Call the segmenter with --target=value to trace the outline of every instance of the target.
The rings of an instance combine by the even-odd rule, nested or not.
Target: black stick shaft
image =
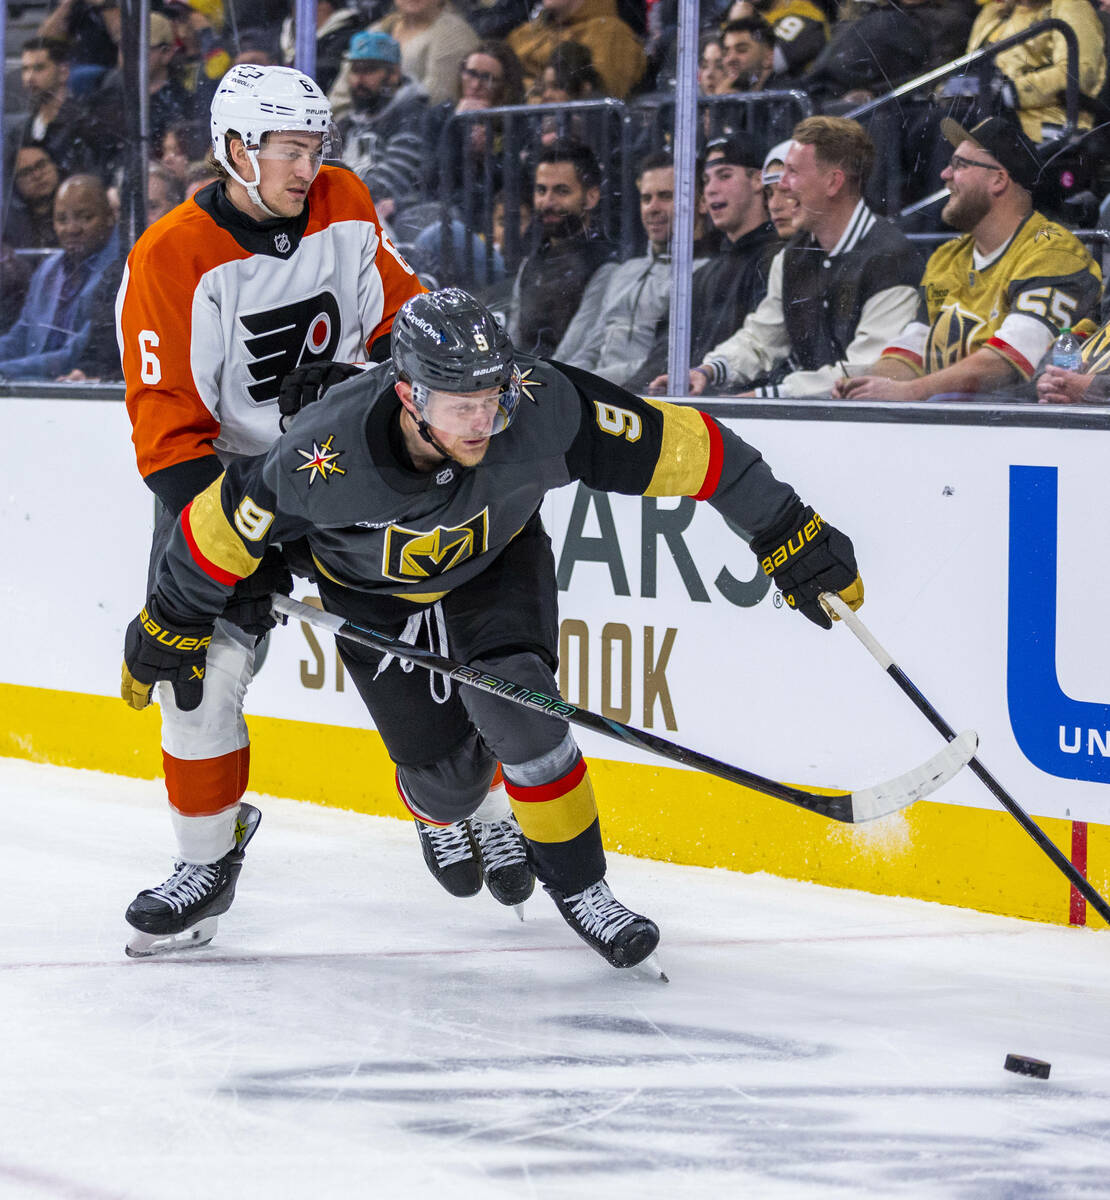
[[[977,757],[972,757],[967,766],[1015,819],[1080,893],[1104,921],[1110,924],[1110,905],[983,765]],[[891,663],[886,672],[936,729],[948,740],[952,740],[957,734],[896,663]]]
[[[336,634],[385,654],[390,654],[472,687],[642,749],[838,821],[853,823],[852,793],[819,794],[786,785],[574,705],[557,696],[551,696],[415,646],[323,611],[310,608],[280,595],[274,598],[274,611],[327,628]]]

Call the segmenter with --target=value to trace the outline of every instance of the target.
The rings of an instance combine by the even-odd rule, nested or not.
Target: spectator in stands
[[[503,40],[514,28],[530,19],[532,4],[527,0],[456,0],[455,7],[482,40]]]
[[[380,31],[394,36],[401,48],[401,68],[404,74],[426,87],[430,104],[435,105],[456,97],[459,63],[479,45],[479,38],[472,28],[443,0],[394,0],[393,10],[371,27],[372,31]]]
[[[222,0],[161,0],[161,11],[171,22],[176,49],[172,65],[174,73],[188,94],[191,112],[208,114],[212,98],[219,81],[231,66],[235,46],[230,30],[225,30]]]
[[[239,30],[236,52],[231,65],[281,65],[281,55],[279,38],[264,28],[248,28]]]
[[[173,124],[191,116],[191,98],[179,78],[174,61],[177,54],[177,45],[170,20],[160,13],[152,12],[149,17],[148,105],[149,128],[152,148],[160,148],[165,133]],[[109,153],[111,169],[117,165],[124,146],[124,133],[120,116],[129,102],[135,102],[125,94],[122,70],[118,69],[109,73],[89,99],[91,111],[100,128],[114,131],[113,145]]]
[[[189,164],[184,181],[186,199],[190,199],[201,189],[211,183],[219,181],[220,175],[214,170],[209,161],[205,159]]]
[[[513,30],[506,39],[522,63],[526,88],[531,89],[540,77],[556,46],[567,41],[578,42],[590,48],[594,66],[602,80],[606,94],[623,100],[644,75],[646,59],[640,37],[618,16],[615,0],[542,0],[542,9],[537,16]]]
[[[503,255],[510,250],[506,243],[506,216],[505,197],[503,191],[495,197],[492,214],[492,237],[494,248]],[[517,209],[517,232],[518,242],[522,243],[532,223],[534,214],[531,194],[522,193],[519,198]]]
[[[33,274],[25,304],[15,325],[0,340],[0,377],[24,379],[54,379],[73,368],[87,348],[94,307],[105,273],[119,263],[120,247],[103,183],[96,175],[69,176],[60,186],[55,199],[54,216],[60,250],[48,256]]]
[[[1,242],[0,247],[0,333],[6,332],[14,323],[18,317],[26,298],[32,271],[32,265],[27,256],[17,254],[7,242]]]
[[[41,145],[16,146],[9,175],[13,184],[12,200],[5,219],[4,240],[18,250],[58,246],[53,220],[54,197],[58,189],[61,177],[56,164],[46,149]]]
[[[21,81],[30,114],[21,133],[21,143],[43,146],[56,163],[63,176],[81,171],[98,169],[103,156],[94,127],[87,118],[83,107],[68,91],[69,68],[67,44],[55,40],[35,37],[25,42],[20,53]]]
[[[588,147],[568,139],[543,148],[536,164],[533,190],[534,224],[534,248],[522,262],[515,278],[509,312],[508,330],[515,345],[523,352],[549,357],[574,323],[571,340],[583,339],[595,323],[607,282],[616,266],[616,246],[591,226],[591,214],[600,201],[602,177],[596,157]]]
[[[1000,93],[1001,100],[1017,111],[1025,134],[1035,143],[1053,140],[1061,134],[1065,119],[1063,104],[1067,62],[1066,48],[1062,35],[1052,30],[1003,51],[994,60],[1005,81]],[[1106,77],[1106,47],[1101,23],[1089,0],[989,0],[982,8],[973,26],[967,47],[968,53],[1022,32],[1048,17],[1064,21],[1074,29],[1079,45],[1078,80],[1081,94],[1096,97]],[[1090,114],[1081,110],[1080,127],[1090,129],[1092,122]]]
[[[160,163],[183,183],[190,163],[204,159],[211,145],[211,136],[209,122],[194,119],[175,122],[167,130],[162,141]]]
[[[556,46],[533,89],[532,97],[539,103],[550,104],[589,99],[604,94],[604,85],[593,64],[592,54],[588,46],[575,42],[565,42]]]
[[[148,167],[147,200],[147,226],[159,220],[185,199],[184,181],[162,163],[158,162],[151,162]]]
[[[430,194],[464,212],[476,213],[482,209],[487,198],[501,189],[501,126],[480,121],[451,122],[452,115],[498,107],[519,105],[524,102],[523,78],[519,60],[504,42],[487,40],[463,57],[458,71],[457,100],[446,101],[429,111],[425,142],[434,151],[428,158],[427,186]],[[469,189],[465,187],[464,156],[470,160],[471,182]],[[492,181],[492,187],[487,194],[487,173]]]
[[[1036,381],[1037,401],[1042,404],[1104,404],[1110,402],[1110,320],[1082,342],[1082,361],[1079,371],[1074,371],[1054,366],[1049,362],[1043,362]]]
[[[674,162],[668,152],[656,152],[642,160],[636,179],[640,202],[640,216],[648,241],[648,253],[621,263],[609,277],[596,319],[583,340],[573,343],[565,336],[553,355],[556,360],[586,369],[620,385],[642,364],[655,340],[657,326],[668,314],[671,283],[671,262],[670,247],[674,207]]]
[[[351,105],[337,122],[342,138],[345,163],[363,179],[379,207],[379,215],[386,219],[423,198],[427,155],[425,132],[428,115],[427,92],[423,85],[402,75],[400,45],[387,33],[362,31],[352,37],[345,61]],[[383,198],[390,197],[392,211],[381,211]]]
[[[927,70],[930,60],[933,30],[929,17],[935,7],[931,0],[872,0],[858,6],[858,15],[852,19],[837,21],[828,41],[798,84],[826,111],[833,111],[829,106],[840,100],[843,109],[866,102]]]
[[[696,396],[711,388],[733,395],[738,387],[750,389],[741,394],[765,396],[826,394],[848,367],[869,363],[914,314],[921,263],[916,250],[892,223],[874,214],[862,199],[862,189],[874,159],[874,144],[858,123],[836,116],[807,117],[795,128],[779,186],[798,202],[797,234],[773,260],[767,295],[735,334],[713,348],[689,374],[689,393]]]
[[[576,42],[564,42],[556,47],[528,99],[532,103],[561,105],[571,101],[587,100],[603,96],[603,84],[593,65],[591,52],[588,47]],[[569,137],[588,144],[592,141],[585,114],[572,112],[544,118],[539,129],[538,146],[548,145],[561,137]]]
[[[776,76],[795,78],[803,75],[828,40],[828,19],[823,9],[809,0],[738,0],[729,7],[727,18],[728,22],[760,16],[774,29],[775,39],[773,72]]]
[[[785,166],[785,158],[792,142],[786,141],[774,147],[768,153],[764,161],[762,175],[764,198],[770,219],[780,240],[787,241],[796,231],[800,206],[796,197],[786,192],[780,185]]]
[[[776,42],[773,28],[760,15],[728,21],[722,28],[721,36],[723,73],[727,82],[724,92],[764,91],[773,73]]]
[[[345,7],[330,0],[316,0],[316,68],[314,77],[321,90],[328,94],[335,84],[352,36],[366,23],[356,7]],[[282,22],[280,44],[284,63],[292,65],[295,55],[295,5],[290,1],[290,15]]]
[[[37,31],[38,37],[67,43],[70,53],[71,72],[70,85],[75,92],[84,92],[87,88],[78,86],[76,77],[83,70],[89,87],[95,86],[103,72],[117,67],[121,28],[121,14],[118,0],[60,0],[59,5],[44,18]]]
[[[699,363],[714,346],[735,331],[766,295],[772,262],[782,243],[769,221],[764,199],[762,172],[764,154],[749,138],[736,135],[709,142],[700,165],[703,196],[710,220],[723,236],[719,250],[695,272],[692,280],[691,311],[697,317],[691,324],[690,362]],[[663,392],[668,384],[669,322],[663,322],[658,329],[648,357],[630,379],[630,390]]]
[[[721,35],[715,31],[702,35],[699,46],[698,79],[699,91],[704,95],[712,95],[721,94],[728,91],[729,81],[724,65]]]
[[[1099,270],[1074,235],[1034,210],[1030,192],[1039,171],[1035,148],[1013,120],[1000,116],[987,119],[968,132],[949,118],[943,125],[944,135],[956,152],[942,174],[950,193],[942,218],[963,235],[942,245],[930,258],[921,283],[921,301],[916,315],[886,345],[867,373],[839,380],[833,392],[838,397],[891,400],[923,400],[938,394],[1002,391],[1028,380],[1063,326],[1072,326],[1095,312],[1099,295]]]

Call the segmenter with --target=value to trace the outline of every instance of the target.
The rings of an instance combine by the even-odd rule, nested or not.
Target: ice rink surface
[[[169,874],[168,828],[159,784],[0,759],[4,937],[0,941],[0,1197],[90,1200],[349,1198],[626,1200],[713,1198],[957,1197],[961,1200],[1110,1197],[1110,936],[778,880],[610,856],[609,878],[617,895],[659,921],[668,985],[614,970],[574,937],[543,893],[532,898],[523,924],[487,896],[455,901],[427,875],[408,824],[262,797],[263,823],[249,850],[236,903],[211,947],[169,960],[127,961],[122,913],[134,893]],[[1008,1051],[1051,1061],[1049,1081],[1019,1077],[1001,1068]]]

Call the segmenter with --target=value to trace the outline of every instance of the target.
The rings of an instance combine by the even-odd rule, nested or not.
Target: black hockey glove
[[[213,634],[213,624],[190,625],[166,621],[155,598],[151,597],[143,609],[126,629],[121,696],[132,707],[140,711],[150,703],[152,686],[159,680],[171,681],[177,706],[184,711],[196,709],[202,700],[207,651]]]
[[[274,593],[290,595],[293,585],[293,578],[279,549],[270,546],[266,551],[257,569],[237,583],[220,616],[259,639],[277,623],[271,612],[271,598]]]
[[[328,361],[318,361],[308,365],[296,367],[285,376],[280,386],[278,400],[281,429],[285,429],[287,420],[307,405],[319,399],[327,389],[362,372],[362,368],[348,363]]]
[[[795,509],[788,520],[752,541],[751,547],[758,557],[764,573],[772,577],[789,605],[823,628],[831,628],[831,619],[819,602],[819,596],[825,592],[837,592],[853,611],[863,603],[863,588],[850,538],[828,524],[808,506],[799,512]]]

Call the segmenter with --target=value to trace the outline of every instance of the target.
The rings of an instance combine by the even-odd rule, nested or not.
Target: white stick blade
[[[899,810],[933,793],[956,775],[973,758],[978,746],[978,737],[974,731],[969,730],[961,733],[925,763],[892,780],[852,793],[853,823],[859,823],[875,819]]]

